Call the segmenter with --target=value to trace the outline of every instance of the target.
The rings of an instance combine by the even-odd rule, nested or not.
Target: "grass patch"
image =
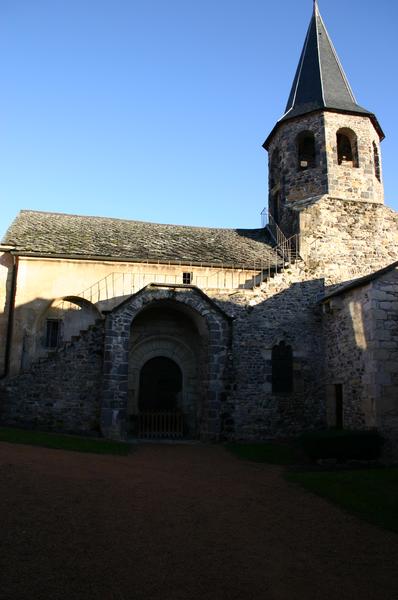
[[[336,459],[340,461],[344,461],[352,459],[357,460],[376,460],[380,458],[381,453],[384,441],[382,437],[378,432],[371,430],[326,429],[326,430],[306,432],[301,435],[298,440],[306,454],[313,460],[322,459]]]
[[[355,471],[299,472],[290,472],[286,475],[288,480],[301,485],[306,489],[328,499],[352,513],[372,523],[398,533],[398,468],[387,468],[383,469],[363,469]]]
[[[38,446],[55,449],[59,449],[80,452],[102,454],[125,455],[129,454],[131,447],[128,443],[116,442],[109,440],[60,434],[26,430],[11,428],[0,428],[0,441]]]
[[[295,462],[295,452],[291,446],[273,443],[254,443],[250,444],[242,443],[229,443],[225,445],[228,450],[241,459],[257,462],[261,462],[278,465],[288,465]]]

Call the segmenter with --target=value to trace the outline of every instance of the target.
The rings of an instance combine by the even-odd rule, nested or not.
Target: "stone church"
[[[375,114],[357,104],[315,1],[314,9],[285,111],[263,144],[269,158],[269,204],[261,229],[215,229],[22,210],[5,234],[0,250],[0,292],[2,312],[0,316],[0,422],[58,431],[96,433],[113,439],[179,437],[207,440],[237,439],[252,440],[294,435],[304,430],[332,426],[358,429],[377,428],[394,442],[398,427],[398,214],[384,205],[380,143],[385,137]]]

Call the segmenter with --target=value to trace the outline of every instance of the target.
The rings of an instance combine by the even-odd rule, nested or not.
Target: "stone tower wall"
[[[372,202],[364,202],[346,201],[325,196],[321,200],[300,208],[300,252],[308,266],[320,276],[324,276],[326,285],[341,283],[360,276],[365,275],[384,267],[398,260],[398,214],[385,205]]]
[[[268,149],[269,155],[269,212],[273,217],[275,197],[279,196],[278,224],[287,237],[295,233],[301,233],[297,211],[301,209],[305,202],[313,202],[327,196],[340,200],[383,204],[384,196],[381,168],[380,139],[369,117],[356,115],[349,115],[327,111],[319,111],[281,124],[277,130]],[[304,170],[299,168],[297,136],[307,131],[314,134],[315,144],[315,166]],[[339,163],[337,145],[337,132],[352,136],[354,152],[356,161]],[[375,147],[379,158],[379,170],[376,176]],[[362,211],[353,203],[349,209],[354,213]],[[279,154],[279,170],[275,165],[275,157]]]
[[[280,201],[279,220],[279,225],[288,237],[298,232],[298,223],[290,209],[295,201],[324,195],[328,193],[328,185],[324,123],[324,113],[315,113],[282,124],[276,132],[268,149],[269,157],[269,213],[273,215],[272,203],[274,194],[279,194]],[[316,167],[302,171],[298,169],[297,136],[306,131],[310,131],[315,135],[316,157]],[[273,185],[273,168],[272,164],[273,158],[278,151],[280,156],[280,163],[279,172],[276,177],[277,183]]]
[[[330,196],[342,199],[384,203],[384,193],[381,175],[380,139],[378,134],[369,118],[357,115],[350,115],[328,112],[324,112],[324,118],[328,179],[328,188]],[[336,133],[342,129],[352,130],[357,136],[358,156],[358,167],[351,166],[351,163],[338,165],[337,152],[337,140]],[[373,142],[376,146],[380,159],[380,181],[376,178],[375,170]]]
[[[271,162],[274,151],[279,150],[281,159],[280,166],[281,180],[280,189],[282,198],[289,202],[326,194],[328,190],[327,166],[325,148],[325,136],[324,113],[318,112],[284,123],[280,126],[272,140],[268,150],[269,156],[269,170],[271,174]],[[296,139],[299,134],[308,130],[314,134],[316,147],[316,167],[301,172],[298,168]],[[270,195],[272,191],[270,179],[269,184]]]

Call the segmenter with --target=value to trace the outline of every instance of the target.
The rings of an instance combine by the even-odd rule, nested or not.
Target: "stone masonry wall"
[[[298,263],[265,284],[258,290],[251,292],[243,290],[229,295],[221,293],[211,296],[227,313],[234,316],[230,381],[228,388],[229,408],[225,407],[225,419],[224,436],[239,439],[261,439],[289,435],[325,424],[325,414],[323,368],[323,340],[320,334],[321,314],[315,300],[323,293],[323,280],[314,278]],[[271,349],[282,340],[292,346],[294,376],[292,394],[273,394],[271,382]]]
[[[370,118],[357,115],[347,115],[325,111],[324,116],[328,178],[329,195],[333,197],[348,200],[364,200],[368,202],[384,202],[383,182],[378,180],[375,173],[373,143],[375,143],[379,153],[381,169],[380,141],[379,136],[372,123]],[[337,154],[337,139],[336,132],[341,129],[347,129],[353,131],[357,137],[358,157],[358,167],[354,167],[349,163],[338,165]]]
[[[398,424],[398,270],[394,269],[363,286],[349,291],[340,296],[334,297],[325,305],[324,323],[328,392],[328,424],[334,425],[335,407],[334,384],[343,384],[344,427],[365,428],[377,427],[385,436],[389,447],[387,451],[397,450]]]
[[[374,380],[376,404],[376,420],[377,426],[391,442],[395,439],[395,450],[398,451],[397,445],[398,435],[398,269],[394,269],[372,282],[370,298],[370,307],[373,319],[373,337],[370,344],[374,367]]]
[[[32,365],[28,372],[0,381],[0,422],[4,424],[25,425],[30,427],[71,432],[99,432],[100,403],[102,386],[103,336],[103,322],[99,322],[81,335],[77,340],[73,341],[52,355]]]
[[[277,190],[271,187],[271,177],[269,182],[270,200],[270,211],[272,214],[271,197],[275,192],[279,192],[280,202],[280,214],[279,225],[288,237],[297,232],[297,224],[294,220],[294,214],[289,209],[291,203],[295,201],[322,195],[328,193],[328,185],[324,121],[324,114],[319,112],[301,117],[300,119],[289,121],[280,126],[272,140],[268,150],[270,167],[269,172],[271,176],[271,164],[274,152],[279,151],[280,159],[279,178],[279,185]],[[298,167],[297,136],[304,131],[310,131],[315,135],[316,158],[316,167],[301,171]]]
[[[324,196],[323,199],[300,208],[300,224],[301,236],[300,253],[314,273],[322,273],[325,278],[326,285],[334,285],[373,272],[390,264],[398,259],[398,213],[383,205],[369,202],[346,201]]]

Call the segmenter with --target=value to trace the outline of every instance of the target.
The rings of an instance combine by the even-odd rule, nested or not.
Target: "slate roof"
[[[314,1],[314,9],[285,111],[284,115],[278,122],[277,126],[282,122],[314,111],[326,109],[353,114],[365,115],[371,118],[381,138],[385,137],[375,115],[364,108],[358,105],[318,8],[318,4]],[[273,129],[263,146],[268,147],[269,141],[276,128]]]
[[[102,217],[81,216],[56,213],[22,210],[8,229],[3,239],[3,244],[15,247],[15,252],[22,255],[28,255],[102,258],[135,261],[148,261],[218,264],[241,266],[253,264],[253,261],[261,258],[265,260],[272,255],[272,242],[266,229],[224,229],[161,224]]]

